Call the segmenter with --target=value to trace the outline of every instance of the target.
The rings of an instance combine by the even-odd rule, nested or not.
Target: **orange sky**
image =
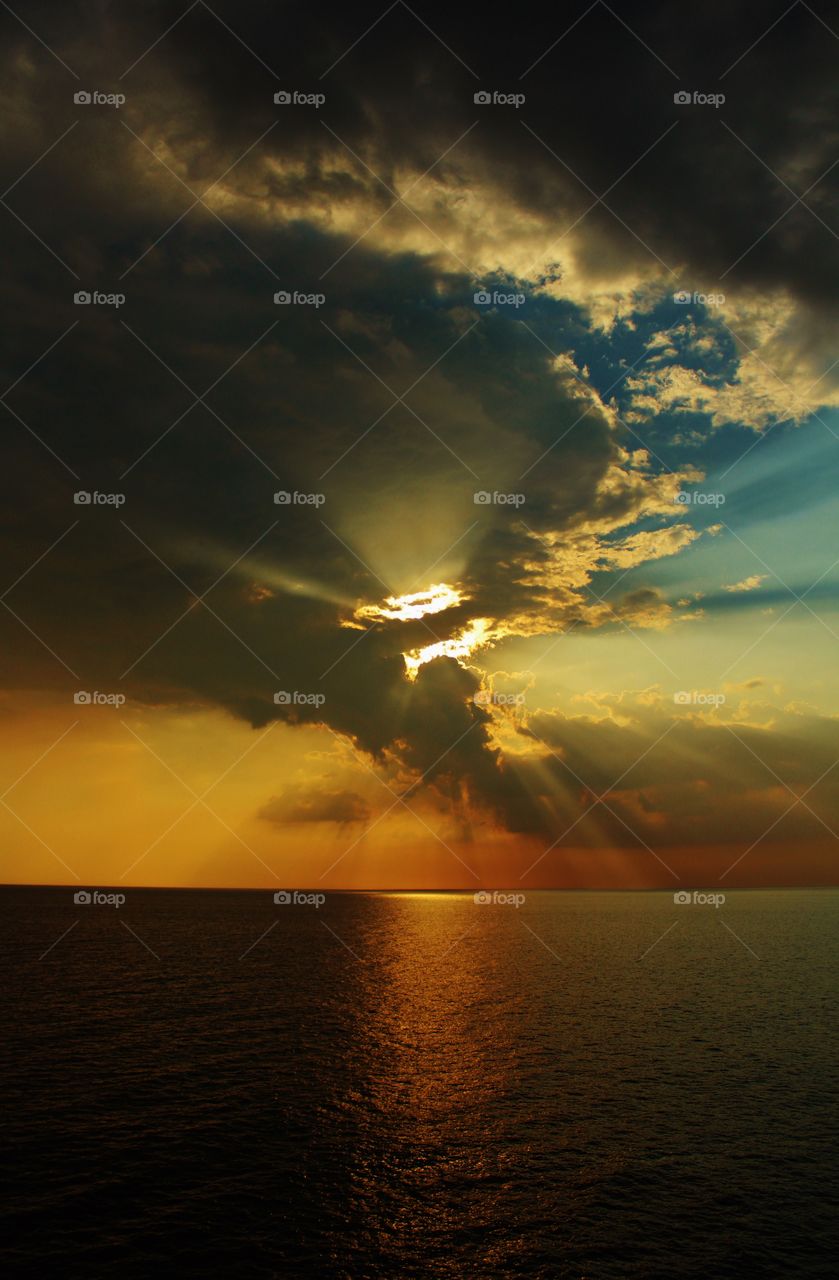
[[[27,771],[5,797],[0,816],[5,881],[17,883],[107,884],[210,887],[431,888],[470,889],[479,885],[527,887],[661,887],[714,884],[748,844],[655,850],[676,875],[671,875],[646,848],[579,847],[572,834],[542,858],[547,840],[504,833],[487,820],[477,821],[468,838],[421,793],[410,797],[411,812],[327,729],[295,729],[279,724],[257,731],[218,712],[56,707],[49,699],[18,697],[5,705],[0,734],[0,766],[6,787]],[[721,881],[723,887],[837,882],[831,840],[812,841],[791,859],[788,846],[766,839]],[[283,788],[331,786],[342,776],[359,789],[371,807],[364,821],[272,823],[257,815],[268,799]]]

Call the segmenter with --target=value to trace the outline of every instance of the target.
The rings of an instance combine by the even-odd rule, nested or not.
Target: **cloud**
[[[569,717],[556,712],[540,712],[518,731],[532,742],[532,753],[516,761],[518,774],[542,803],[544,838],[580,841],[580,824],[584,824],[584,842],[609,847],[678,847],[723,844],[743,852],[755,841],[777,846],[792,839],[812,840],[839,827],[839,791],[830,770],[839,752],[839,721],[804,710],[775,708],[762,726],[741,718],[746,709],[724,705],[722,712],[701,703],[674,714],[672,699],[639,695],[604,695],[600,704],[606,715]],[[767,708],[756,707],[748,716],[760,716]],[[599,796],[604,801],[585,816]]]
[[[770,576],[767,574],[754,574],[749,576],[737,583],[724,585],[723,590],[730,593],[741,593],[750,592],[759,589],[764,581]]]
[[[317,823],[333,823],[344,826],[368,821],[371,811],[369,806],[362,796],[355,792],[347,790],[327,790],[308,796],[297,793],[274,797],[263,806],[257,815],[264,820],[279,825]]]
[[[0,628],[16,685],[41,688],[122,687],[137,703],[218,705],[251,725],[325,723],[371,761],[432,792],[465,822],[474,805],[515,831],[550,833],[580,808],[539,736],[577,765],[590,750],[621,768],[652,729],[538,717],[516,731],[521,760],[496,738],[495,713],[474,704],[485,658],[511,640],[614,627],[663,630],[693,616],[694,594],[642,580],[651,565],[686,554],[704,537],[673,499],[705,470],[684,455],[733,422],[755,431],[839,401],[835,283],[839,249],[829,232],[839,173],[831,170],[788,214],[789,190],[804,192],[834,158],[838,96],[833,55],[802,5],[784,17],[783,41],[762,40],[737,67],[727,113],[675,109],[672,78],[644,45],[684,76],[707,33],[724,69],[754,42],[753,18],[715,0],[683,25],[659,2],[637,17],[639,40],[602,10],[591,40],[573,31],[528,71],[549,43],[525,10],[499,41],[464,13],[433,6],[423,16],[443,45],[399,5],[367,34],[350,6],[298,13],[292,34],[277,7],[259,0],[232,20],[247,49],[202,5],[172,28],[167,4],[72,14],[35,2],[30,21],[92,85],[129,65],[122,114],[74,110],[68,81],[44,73],[45,52],[11,19],[4,56],[10,175],[25,175],[9,195],[10,268],[0,287],[15,324],[10,335],[4,499],[11,590]],[[662,771],[645,787],[629,782],[614,804],[652,837],[710,831],[703,779],[669,783]],[[274,797],[261,814],[272,822],[363,822],[364,800],[331,788],[320,796]],[[301,88],[323,84],[325,111],[274,107],[278,79],[258,63],[278,48]],[[507,84],[512,67],[523,79],[527,110],[476,109],[475,86]],[[76,287],[117,289],[127,294],[120,312],[72,304]],[[725,309],[673,303],[676,286],[707,293],[725,276]],[[725,730],[674,727],[686,759]],[[125,495],[122,508],[73,505],[77,489]],[[387,603],[434,587],[439,610],[394,609]],[[325,294],[323,305],[274,306],[276,289]],[[526,301],[475,304],[476,285]],[[724,795],[727,781],[711,765],[702,778]],[[408,680],[404,654],[430,655]],[[476,505],[475,492],[523,498]],[[771,809],[765,787],[753,802],[755,816]],[[680,803],[697,811],[694,827],[676,816]],[[723,589],[752,591],[765,574]],[[783,74],[793,112],[774,90]],[[275,505],[280,489],[304,500]],[[278,689],[301,695],[281,706]],[[608,818],[608,839],[625,839]]]

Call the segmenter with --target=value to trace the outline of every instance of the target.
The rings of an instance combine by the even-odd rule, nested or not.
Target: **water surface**
[[[839,1183],[836,1131],[837,891],[727,892],[725,906],[679,905],[666,893],[533,893],[520,905],[475,905],[471,895],[328,895],[322,906],[275,905],[270,893],[127,890],[124,906],[75,905],[71,889],[7,889],[3,965],[9,973],[2,1066],[15,1185],[10,1206],[18,1241],[10,1262],[15,1275],[149,1277],[159,1264],[186,1276],[441,1277],[627,1277],[828,1276],[839,1247],[832,1209]]]

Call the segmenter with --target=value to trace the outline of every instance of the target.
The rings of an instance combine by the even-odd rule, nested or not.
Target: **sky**
[[[839,128],[839,22],[817,3],[575,4],[484,15],[428,4],[53,3],[0,8],[3,158],[3,578],[0,617],[0,873],[6,882],[346,889],[659,888],[836,884],[839,833],[839,496]]]

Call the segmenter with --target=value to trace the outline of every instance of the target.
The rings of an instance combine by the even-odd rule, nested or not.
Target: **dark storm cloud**
[[[277,71],[281,83],[329,93],[323,118],[393,188],[395,166],[409,159],[422,172],[476,119],[480,121],[465,145],[488,189],[511,195],[526,211],[542,210],[558,225],[577,216],[627,171],[612,197],[588,215],[592,258],[615,253],[649,263],[647,245],[669,265],[692,268],[702,279],[715,279],[745,253],[734,278],[754,285],[786,287],[819,309],[832,310],[839,259],[835,170],[805,197],[812,210],[793,202],[835,161],[838,142],[835,14],[801,5],[746,3],[734,7],[719,1],[690,9],[663,3],[623,3],[612,13],[599,4],[567,33],[588,6],[564,6],[548,19],[542,6],[527,6],[497,19],[437,4],[418,11],[450,53],[400,4],[369,32],[383,10],[378,4],[310,10],[297,6],[254,5],[240,16],[243,38]],[[274,88],[270,76],[199,7],[134,74],[141,79],[164,67],[202,103],[202,117],[217,138],[250,141],[249,130],[265,117],[264,96]],[[317,183],[316,147],[321,166],[336,144],[307,116],[268,142],[279,154],[304,150],[311,161],[306,183]],[[140,49],[179,12],[179,6],[162,6],[131,28],[131,48]],[[475,108],[476,88],[526,93],[521,108]],[[722,108],[674,105],[677,89],[727,95]],[[673,122],[677,127],[647,159],[635,163]],[[793,204],[776,234],[756,239]],[[377,189],[369,174],[356,165],[356,180]],[[461,154],[456,150],[443,166],[457,172]],[[391,202],[390,192],[378,187],[383,209]],[[324,197],[338,194],[324,182]]]
[[[568,834],[563,843],[575,843],[571,833],[589,810],[611,845],[633,847],[645,841],[657,847],[713,844],[723,839],[728,845],[768,839],[770,843],[835,837],[839,826],[839,782],[836,775],[839,741],[836,721],[802,711],[777,712],[766,726],[715,723],[711,717],[675,716],[663,701],[652,700],[646,705],[620,705],[623,722],[540,712],[520,732],[532,740],[537,755],[520,766],[520,775],[533,799],[533,811],[541,811],[543,836]],[[592,809],[601,796],[607,803]]]
[[[487,185],[513,197],[523,209],[546,211],[560,232],[593,201],[589,190],[601,194],[632,165],[607,203],[588,214],[592,258],[604,254],[653,261],[622,221],[666,262],[715,279],[756,240],[836,158],[838,93],[833,14],[801,5],[746,3],[734,7],[719,1],[687,10],[662,3],[598,4],[570,30],[587,6],[565,6],[547,18],[541,6],[527,6],[497,19],[432,4],[417,11],[437,39],[400,3],[377,24],[386,6],[306,6],[254,3],[242,11],[221,3],[213,7],[249,50],[200,2],[185,18],[182,4],[151,4],[117,11],[114,7],[30,5],[28,20],[84,78],[104,76],[109,86],[139,58],[120,83],[146,121],[164,122],[195,176],[216,177],[207,161],[230,149],[232,159],[272,121],[272,94],[278,86],[328,94],[321,116],[392,188],[396,163],[426,169],[476,118],[480,124],[443,164],[442,176],[469,162]],[[819,308],[832,308],[839,249],[832,227],[838,178],[834,170],[805,198],[814,213],[800,204],[741,261],[736,279],[789,289]],[[287,112],[264,145],[269,154],[306,159],[306,173],[277,182],[298,182],[308,198],[338,201],[346,176],[337,178],[328,160],[343,149],[311,110],[297,109],[292,122]],[[75,84],[11,17],[4,18],[12,61],[18,53],[37,67],[40,111],[54,115]],[[476,108],[472,95],[479,89],[526,93],[521,108]],[[725,107],[676,107],[672,95],[679,90],[726,93]],[[393,197],[358,163],[351,180],[377,192],[384,209]],[[634,163],[675,122],[676,127],[647,159]],[[142,53],[180,17],[173,29],[143,58]]]
[[[261,809],[258,816],[265,820],[282,826],[289,824],[328,822],[343,826],[366,821],[370,816],[369,806],[360,794],[347,790],[330,790],[310,798],[286,796],[274,797]]]

